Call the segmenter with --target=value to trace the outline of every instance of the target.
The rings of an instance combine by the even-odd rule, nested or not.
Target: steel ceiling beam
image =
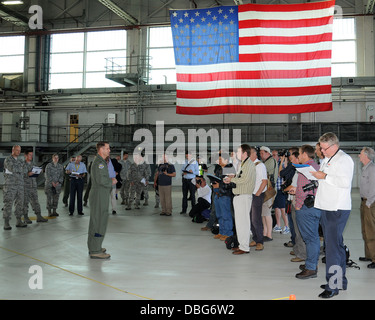
[[[366,8],[366,14],[373,14],[374,12],[374,10],[375,0],[368,0],[368,2]]]
[[[28,19],[22,15],[5,6],[1,4],[0,5],[0,18],[4,20],[12,23],[18,26],[23,27],[28,27]]]
[[[132,24],[133,25],[137,25],[139,24],[138,20],[122,9],[120,7],[110,0],[98,0],[98,1],[109,9],[116,14],[121,18],[126,21]]]

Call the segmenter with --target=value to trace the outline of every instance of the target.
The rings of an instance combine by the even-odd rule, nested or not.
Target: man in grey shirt
[[[361,218],[362,234],[365,246],[365,257],[360,257],[359,261],[372,261],[367,267],[375,270],[375,163],[373,162],[375,158],[375,152],[372,148],[364,147],[359,155],[359,158],[363,165],[360,181],[360,188],[361,204],[360,208]]]

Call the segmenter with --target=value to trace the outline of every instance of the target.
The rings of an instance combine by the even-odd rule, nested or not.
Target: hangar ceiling
[[[23,4],[15,5],[4,5],[2,0],[0,6],[0,34],[18,32],[28,31],[28,22],[32,14],[29,13],[29,8],[33,5],[39,5],[43,11],[43,26],[45,30],[50,31],[65,29],[80,29],[118,27],[126,27],[130,28],[138,26],[159,25],[169,25],[169,20],[168,9],[177,9],[207,8],[222,5],[228,5],[252,3],[265,4],[277,4],[300,3],[302,0],[22,0]],[[374,0],[336,0],[336,4],[344,15],[352,15],[373,14],[374,6]],[[313,0],[304,0],[303,2],[316,2]]]

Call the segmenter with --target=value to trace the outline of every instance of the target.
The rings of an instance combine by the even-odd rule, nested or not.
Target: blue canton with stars
[[[174,47],[176,65],[202,65],[223,63],[238,62],[239,58],[238,23],[238,10],[237,6],[221,6],[207,9],[179,10],[170,10],[170,16]]]

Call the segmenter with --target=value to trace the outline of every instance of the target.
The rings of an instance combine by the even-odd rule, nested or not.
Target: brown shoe
[[[264,248],[263,244],[259,243],[257,243],[256,246],[255,250],[258,251],[260,251],[264,249]]]
[[[303,271],[297,274],[296,273],[296,278],[300,279],[304,279],[315,278],[317,277],[317,272],[316,270],[312,270],[304,269]]]
[[[232,252],[232,254],[237,255],[248,254],[249,252],[248,251],[244,251],[240,249],[237,250]]]
[[[298,257],[295,257],[291,259],[291,262],[301,262],[306,260],[304,259],[302,259]]]
[[[223,235],[219,234],[216,235],[212,238],[216,239],[220,239]]]
[[[251,247],[255,247],[257,245],[255,241],[251,241],[249,245]]]
[[[239,247],[234,247],[230,250],[235,251],[239,250]]]
[[[220,238],[221,241],[225,241],[228,237],[229,236],[224,235],[223,234]]]
[[[212,229],[208,227],[207,227],[203,227],[202,226],[201,231],[208,231]]]

